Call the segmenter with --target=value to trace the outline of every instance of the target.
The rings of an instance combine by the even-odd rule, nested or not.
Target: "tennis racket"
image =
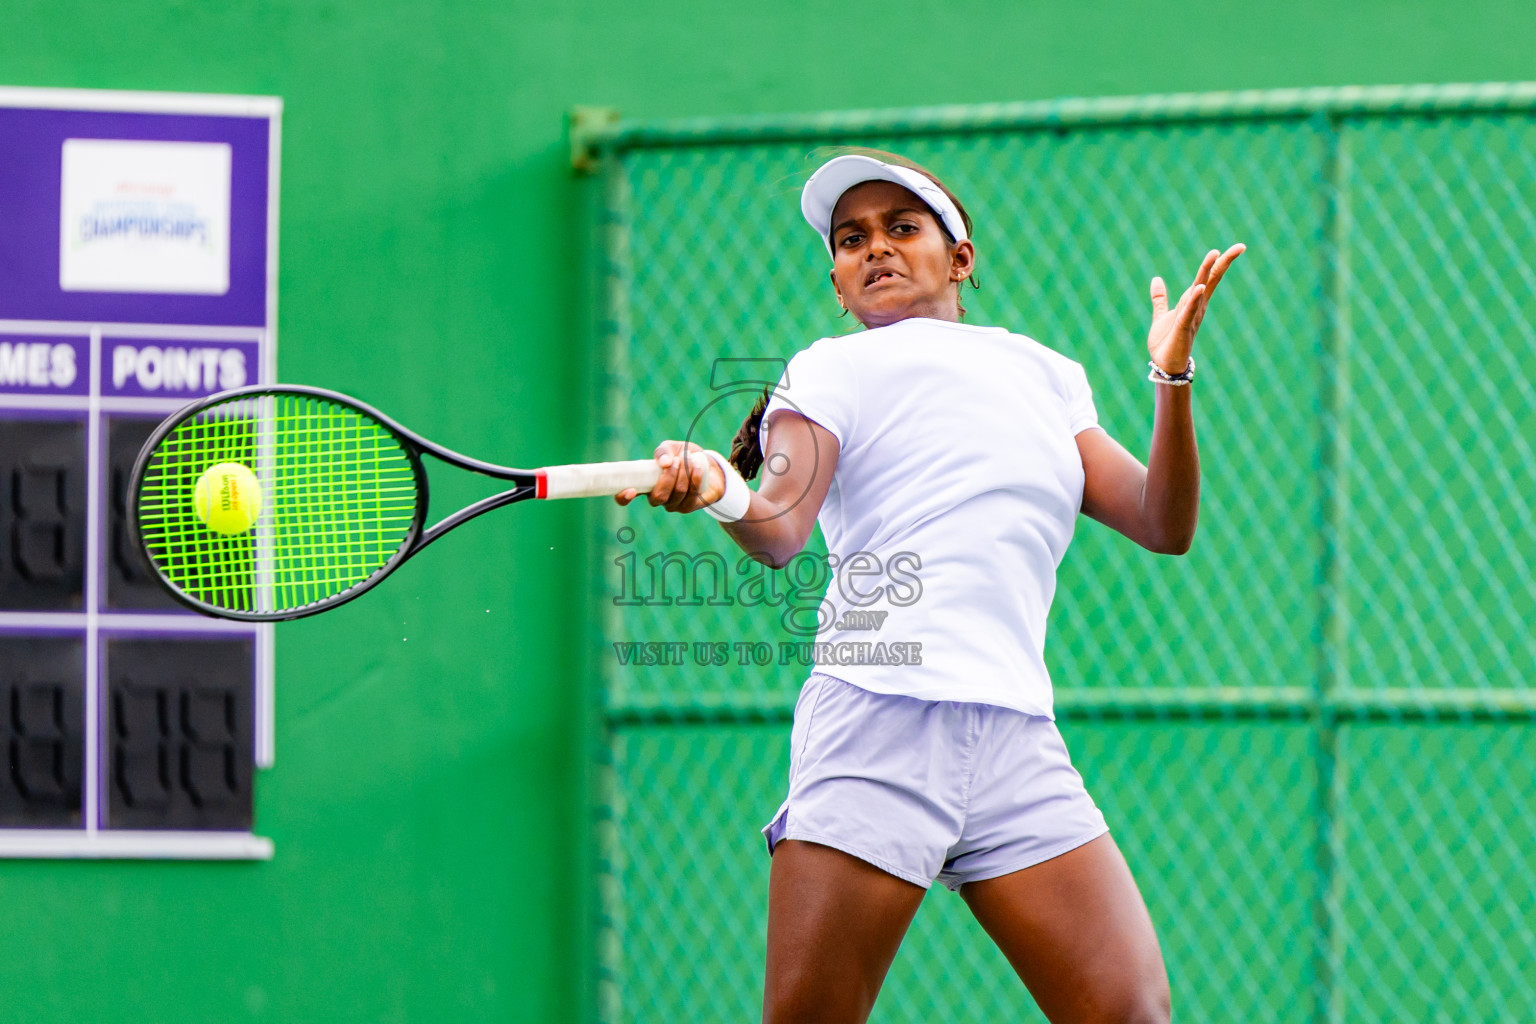
[[[631,486],[643,492],[654,487],[660,470],[653,459],[518,470],[475,460],[434,444],[362,402],[318,388],[253,386],[222,392],[189,405],[156,428],[137,458],[128,491],[136,539],[161,582],[185,605],[211,616],[246,621],[284,621],[328,610],[362,595],[439,537],[490,510],[525,500],[613,495]],[[223,463],[237,463],[253,472],[260,489],[260,511],[249,529],[229,535],[207,526],[193,493],[206,470]],[[428,455],[453,466],[514,484],[511,488],[469,505],[427,528],[428,482],[422,458]]]

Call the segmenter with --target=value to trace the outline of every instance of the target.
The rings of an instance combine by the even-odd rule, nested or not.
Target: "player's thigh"
[[[840,850],[810,842],[785,839],[774,848],[770,878],[764,1010],[765,1024],[860,1024],[867,1018],[894,956],[926,890]]]
[[[1153,926],[1138,888],[1114,840],[1107,833],[1059,857],[998,878],[966,883],[960,890],[981,925],[997,943],[1052,1024],[1164,1022],[1170,1017],[1167,974]]]

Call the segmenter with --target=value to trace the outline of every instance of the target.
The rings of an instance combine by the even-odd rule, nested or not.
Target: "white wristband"
[[[744,518],[748,510],[752,493],[746,482],[724,456],[712,450],[704,450],[704,454],[712,458],[723,474],[725,482],[725,491],[720,499],[703,507],[703,511],[721,522],[735,522]]]

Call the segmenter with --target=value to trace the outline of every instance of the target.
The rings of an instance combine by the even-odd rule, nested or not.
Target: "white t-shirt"
[[[1070,542],[1083,496],[1084,472],[1074,435],[1098,424],[1090,388],[1081,365],[1031,339],[999,329],[917,318],[861,333],[821,339],[793,357],[764,415],[765,426],[778,408],[799,412],[836,435],[840,448],[832,485],[818,516],[834,571],[822,606],[825,629],[809,641],[817,669],[870,691],[934,700],[980,702],[1053,718],[1052,690],[1042,651],[1058,565]]]

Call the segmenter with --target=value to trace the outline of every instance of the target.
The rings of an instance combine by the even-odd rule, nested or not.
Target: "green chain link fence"
[[[1536,84],[1243,93],[607,126],[588,139],[605,173],[602,269],[607,298],[604,454],[630,458],[669,436],[724,449],[752,398],[732,359],[784,360],[816,338],[848,331],[825,280],[826,252],[798,215],[798,187],[834,144],[876,145],[934,168],[972,210],[983,289],[965,294],[971,320],[1026,333],[1085,364],[1105,429],[1143,457],[1150,439],[1152,387],[1144,381],[1147,279],[1188,280],[1205,250],[1242,239],[1250,246],[1217,298],[1198,345],[1197,417],[1204,475],[1201,534],[1186,558],[1158,558],[1085,519],[1062,567],[1047,649],[1064,737],[1139,880],[1163,942],[1178,1016],[1189,1021],[1536,1021],[1536,733],[1536,534],[1536,388]],[[789,714],[807,668],[778,659],[787,611],[814,606],[825,578],[746,565],[710,519],[657,514],[643,506],[604,514],[598,1012],[604,1023],[756,1020],[760,1007],[768,861],[758,831],[784,794]],[[953,894],[937,888],[926,900],[874,1011],[877,1022],[1040,1019],[1023,987]]]

